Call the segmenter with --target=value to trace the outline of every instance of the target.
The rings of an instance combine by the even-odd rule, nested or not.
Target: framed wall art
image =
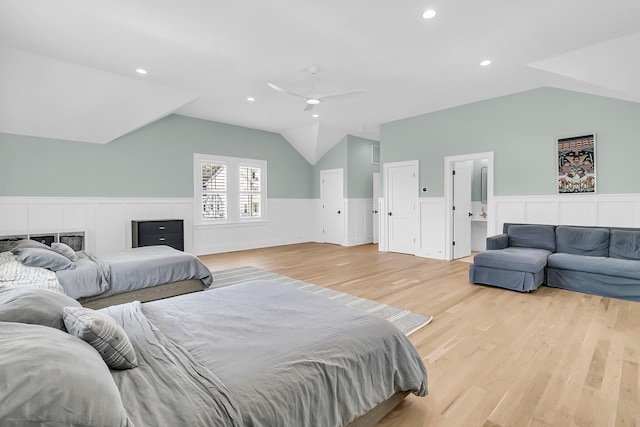
[[[557,178],[558,192],[561,194],[592,194],[596,192],[596,167],[595,134],[588,134],[577,136],[557,139],[557,156],[558,160],[557,171]]]

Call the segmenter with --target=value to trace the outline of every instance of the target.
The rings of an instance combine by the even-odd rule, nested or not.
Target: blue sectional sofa
[[[543,284],[549,286],[587,293],[636,301],[640,301],[640,229],[611,227],[587,227],[562,225],[518,224],[504,224],[503,234],[487,237],[487,251],[476,255],[469,271],[469,280],[473,283],[491,285],[524,292],[534,290]]]

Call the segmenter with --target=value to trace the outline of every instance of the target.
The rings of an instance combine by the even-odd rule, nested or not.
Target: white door
[[[472,165],[467,162],[454,162],[453,186],[453,260],[471,255],[471,215],[472,210],[471,203],[471,193]]]
[[[339,244],[343,245],[345,240],[344,236],[345,232],[344,217],[345,219],[343,192],[343,169],[333,169],[331,170],[321,170],[320,173],[323,234],[323,241],[327,243]]]
[[[416,220],[417,190],[417,162],[401,162],[403,163],[385,165],[385,172],[387,208],[386,216],[387,224],[387,243],[389,251],[410,254],[415,254],[417,225]]]
[[[373,173],[373,192],[372,215],[372,223],[373,231],[372,229],[373,243],[378,245],[379,239],[379,218],[380,214],[378,210],[378,201],[381,196],[381,190],[380,173]]]

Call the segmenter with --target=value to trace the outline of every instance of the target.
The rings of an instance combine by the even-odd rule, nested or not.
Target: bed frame
[[[204,285],[200,279],[187,280],[169,283],[118,294],[103,298],[89,299],[80,299],[79,302],[85,307],[95,309],[103,308],[114,305],[126,303],[134,301],[147,302],[171,297],[184,294],[201,291],[206,289]]]
[[[373,427],[383,418],[405,399],[409,392],[407,391],[401,391],[395,393],[389,398],[378,405],[365,414],[348,423],[345,427]]]

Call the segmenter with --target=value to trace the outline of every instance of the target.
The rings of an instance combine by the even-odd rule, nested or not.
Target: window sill
[[[268,221],[267,219],[261,219],[257,220],[242,220],[224,221],[213,223],[194,223],[194,229],[204,229],[232,227],[245,226],[253,227],[258,226],[262,226],[267,225]]]

